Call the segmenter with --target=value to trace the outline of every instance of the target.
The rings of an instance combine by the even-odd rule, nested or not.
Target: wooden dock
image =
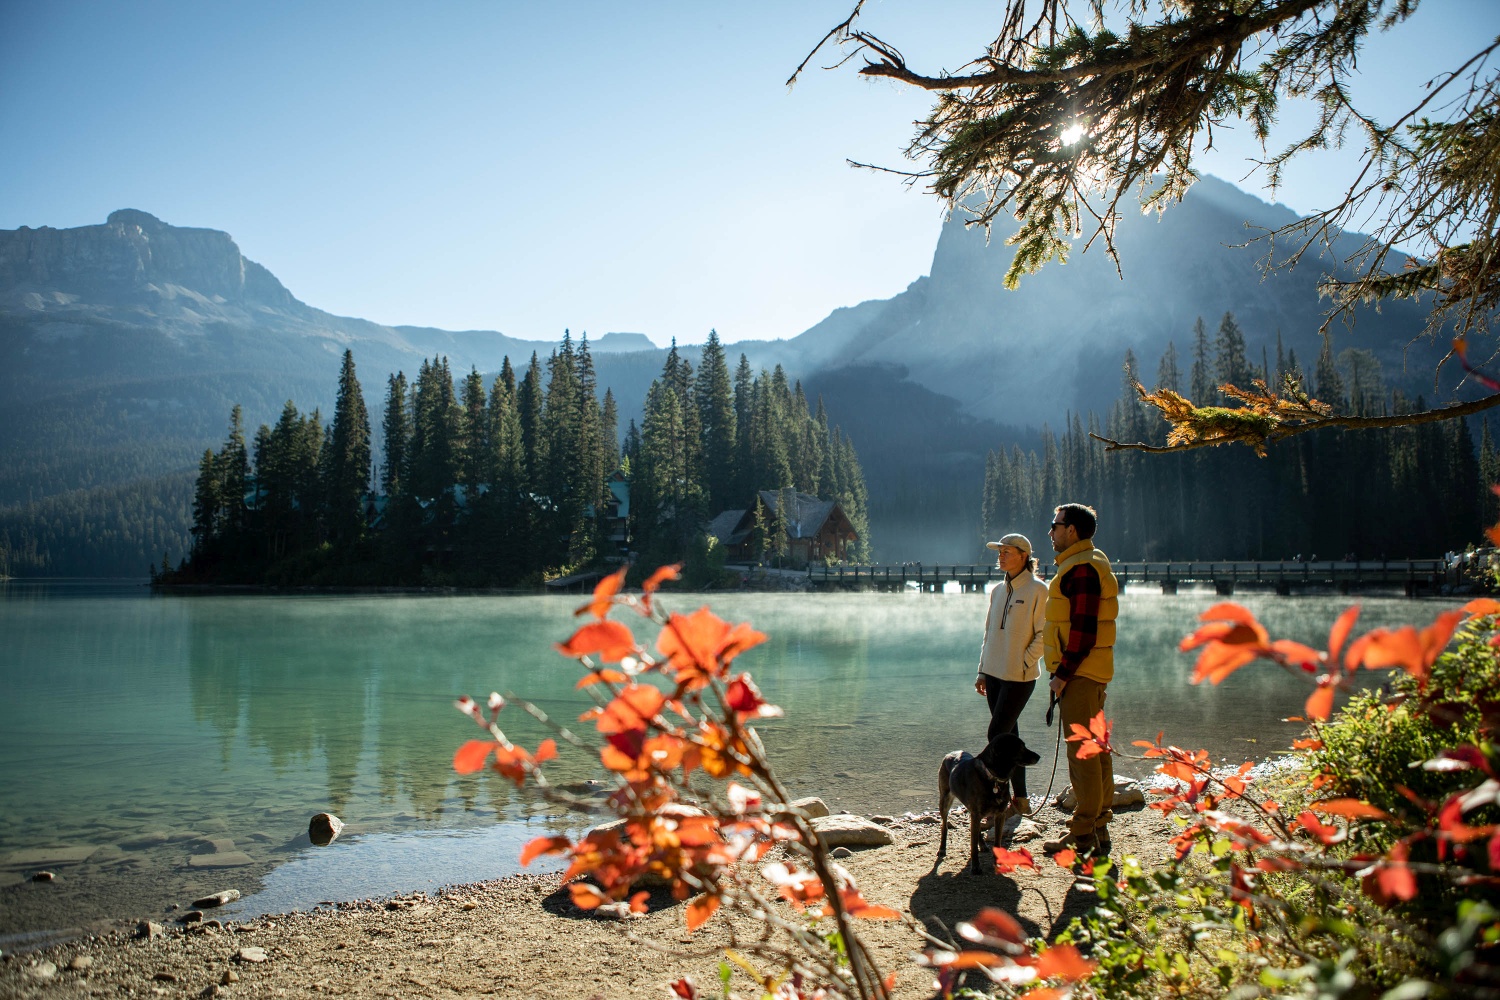
[[[1451,569],[1440,559],[1363,561],[1314,561],[1117,562],[1112,568],[1120,582],[1127,585],[1157,584],[1163,593],[1176,593],[1181,585],[1211,584],[1218,594],[1229,596],[1240,590],[1267,590],[1286,595],[1300,590],[1328,590],[1344,593],[1362,590],[1397,590],[1409,596],[1438,593],[1450,581]],[[814,589],[900,591],[908,588],[941,593],[951,582],[964,592],[982,592],[989,584],[1003,581],[1003,573],[995,564],[914,564],[809,566],[808,581]],[[1053,567],[1043,564],[1038,571],[1047,580]]]

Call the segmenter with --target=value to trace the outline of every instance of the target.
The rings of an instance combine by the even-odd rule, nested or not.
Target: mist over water
[[[110,917],[160,916],[164,906],[231,885],[251,896],[235,912],[256,912],[504,875],[515,871],[515,845],[549,828],[582,829],[591,821],[536,801],[491,772],[461,778],[450,769],[454,748],[479,734],[451,705],[456,695],[514,691],[566,726],[593,702],[574,686],[580,672],[551,648],[575,627],[576,596],[152,596],[141,587],[0,585],[0,874],[0,937]],[[973,685],[987,598],[978,594],[666,595],[669,607],[687,612],[707,603],[725,619],[752,621],[770,640],[735,661],[787,715],[762,726],[763,737],[788,788],[855,812],[899,812],[932,807],[938,762],[948,750],[981,747],[988,715]],[[1168,597],[1147,591],[1122,597],[1117,667],[1108,705],[1120,746],[1165,730],[1170,743],[1208,749],[1218,758],[1263,757],[1286,746],[1299,730],[1278,720],[1299,713],[1307,689],[1272,666],[1246,667],[1217,688],[1187,684],[1190,662],[1175,646],[1215,595],[1197,592]],[[1328,626],[1347,598],[1242,596],[1276,636],[1323,646]],[[1361,627],[1431,619],[1440,605],[1394,598],[1365,598]],[[1056,732],[1043,726],[1044,694],[1022,715],[1022,735],[1044,758],[1030,779],[1034,795],[1046,789]],[[332,848],[312,849],[304,835],[309,816],[326,809],[350,824]],[[600,776],[596,760],[567,747],[548,773],[558,783]],[[532,747],[548,733],[514,706],[501,715],[511,738]],[[21,881],[42,866],[61,876],[49,887]],[[1117,772],[1144,775],[1144,764],[1120,760]]]

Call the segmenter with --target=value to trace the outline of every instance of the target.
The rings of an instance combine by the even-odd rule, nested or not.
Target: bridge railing
[[[1306,585],[1346,585],[1429,586],[1441,583],[1453,569],[1445,559],[1392,560],[1248,561],[1125,561],[1113,563],[1114,573],[1124,583],[1213,583],[1222,589],[1244,584],[1277,586]],[[838,585],[902,585],[911,582],[930,587],[951,581],[970,587],[1003,580],[1003,573],[995,564],[903,563],[899,564],[812,565],[807,569],[810,582]],[[1047,580],[1053,567],[1043,564],[1038,571]]]

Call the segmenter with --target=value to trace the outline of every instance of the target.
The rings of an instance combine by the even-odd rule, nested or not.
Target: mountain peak
[[[160,230],[169,227],[155,216],[141,210],[127,208],[114,211],[107,218],[106,225],[112,227],[136,226],[143,230]]]

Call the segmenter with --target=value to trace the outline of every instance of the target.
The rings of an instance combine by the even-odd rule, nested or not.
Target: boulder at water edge
[[[326,846],[335,840],[344,827],[344,823],[335,815],[326,812],[317,814],[311,818],[308,832],[309,838],[315,846]]]
[[[1115,784],[1112,808],[1116,808],[1143,804],[1145,799],[1143,790],[1139,782],[1129,778],[1118,776],[1115,779]],[[1062,810],[1071,812],[1076,807],[1076,797],[1070,785],[1055,800],[1055,805]]]
[[[893,838],[889,830],[863,817],[845,814],[814,818],[811,825],[827,847],[848,846],[879,846],[893,843]]]

